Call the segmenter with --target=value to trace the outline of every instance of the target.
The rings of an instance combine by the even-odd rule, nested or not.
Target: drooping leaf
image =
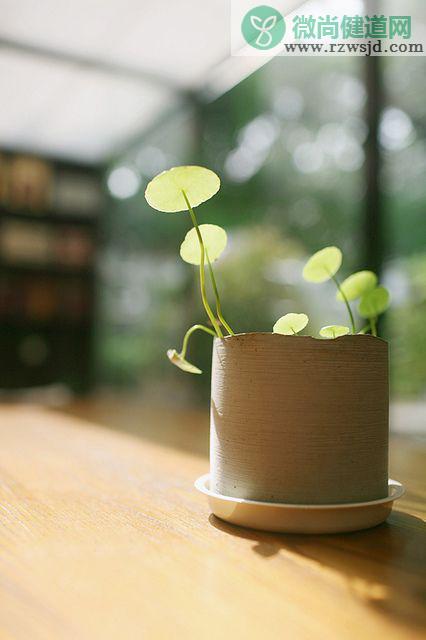
[[[184,358],[174,349],[169,349],[167,352],[167,356],[172,363],[184,371],[195,374],[200,374],[203,372],[199,368],[189,362]]]
[[[366,319],[375,318],[384,312],[388,307],[390,303],[390,295],[388,290],[384,286],[379,286],[367,292],[361,298],[358,308],[358,312],[360,316]]]
[[[367,270],[362,270],[351,275],[342,282],[340,286],[348,301],[356,300],[368,291],[375,288],[377,284],[377,277],[375,273]],[[343,301],[343,296],[339,290],[336,295],[337,300]]]
[[[308,315],[301,313],[300,314],[294,313],[288,313],[277,320],[273,327],[273,332],[276,333],[286,335],[293,335],[298,333],[305,328],[309,321]]]
[[[303,275],[304,279],[310,282],[319,283],[329,280],[340,268],[342,261],[342,253],[338,247],[331,246],[323,249],[315,253],[307,262],[303,270]]]
[[[204,246],[207,252],[210,262],[214,262],[222,253],[226,247],[227,241],[227,235],[225,230],[218,225],[206,224],[200,224],[199,228],[203,241]],[[198,236],[195,228],[191,228],[186,235],[184,240],[181,245],[180,250],[180,255],[184,261],[194,265],[200,265],[201,259],[201,251]]]
[[[327,338],[334,339],[348,334],[350,331],[349,327],[340,325],[329,325],[321,328],[319,333],[322,337]]]
[[[159,211],[171,213],[188,210],[182,191],[185,191],[190,204],[193,208],[208,200],[217,193],[220,187],[220,178],[212,171],[204,167],[196,166],[179,166],[170,169],[161,173],[152,179],[147,186],[145,193],[145,198],[150,206]]]

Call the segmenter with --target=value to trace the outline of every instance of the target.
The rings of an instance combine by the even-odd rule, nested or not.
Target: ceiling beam
[[[74,53],[69,53],[56,49],[29,44],[10,39],[0,36],[0,48],[5,48],[23,54],[33,56],[50,61],[55,61],[120,77],[124,77],[141,82],[146,82],[180,94],[186,90],[168,77],[135,67],[123,65],[113,62],[96,59]]]

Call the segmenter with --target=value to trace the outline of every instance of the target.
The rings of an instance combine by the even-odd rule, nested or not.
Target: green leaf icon
[[[361,298],[358,308],[358,312],[360,316],[366,319],[375,318],[384,312],[388,307],[390,303],[390,295],[388,290],[384,286],[379,286],[367,292]]]
[[[159,211],[171,213],[188,210],[188,206],[181,191],[185,191],[187,197],[192,207],[195,207],[208,200],[217,193],[220,187],[220,178],[212,171],[204,167],[196,166],[178,166],[170,169],[161,173],[152,179],[147,186],[145,193],[146,200],[150,206]]]
[[[303,278],[307,281],[315,283],[325,282],[334,276],[340,268],[342,261],[342,253],[340,249],[334,246],[329,246],[315,253],[307,262],[303,270]]]
[[[340,325],[329,325],[321,328],[319,334],[325,338],[334,339],[348,334],[350,331],[349,327]]]
[[[375,273],[371,271],[364,270],[355,273],[346,278],[340,286],[340,288],[348,301],[351,301],[359,298],[368,291],[375,288],[377,284],[377,277]],[[340,291],[338,291],[336,295],[337,300],[343,301],[344,299]]]
[[[174,349],[170,349],[167,351],[167,355],[170,361],[176,366],[186,372],[196,374],[200,374],[203,372],[199,368],[189,362],[184,358]]]
[[[225,230],[218,225],[206,224],[200,224],[199,228],[208,257],[211,263],[215,261],[222,253],[226,247],[227,241],[227,235]],[[181,245],[180,250],[180,255],[185,262],[195,265],[200,265],[201,261],[201,251],[198,236],[195,228],[192,228],[186,235],[184,240]]]
[[[308,323],[309,319],[307,315],[302,313],[299,314],[295,313],[289,313],[276,320],[278,321],[274,324],[273,331],[275,333],[286,335],[294,335],[298,333],[304,329]]]

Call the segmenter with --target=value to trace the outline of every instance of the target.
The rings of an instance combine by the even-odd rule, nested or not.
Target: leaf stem
[[[369,321],[371,329],[371,334],[376,337],[377,337],[377,329],[376,318],[369,318]]]
[[[205,287],[205,272],[204,268],[205,258],[205,249],[202,237],[200,232],[195,214],[187,197],[186,192],[182,189],[182,193],[188,208],[194,227],[196,231],[200,246],[201,256],[199,273],[200,275],[200,289],[202,301],[207,314],[211,322],[218,337],[223,339],[223,334],[208,302]]]
[[[360,334],[366,334],[367,331],[370,330],[371,326],[370,328],[370,323],[366,325],[357,333]]]
[[[342,297],[347,309],[349,316],[352,330],[352,334],[355,334],[356,330],[355,328],[355,324],[353,315],[349,302],[340,285],[337,279],[334,275],[330,275],[332,279],[336,285],[338,290]]]
[[[206,255],[210,277],[216,301],[216,307],[217,315],[221,323],[231,335],[236,335],[230,326],[225,320],[222,313],[221,304],[216,282],[212,266],[206,249]]]
[[[211,329],[205,326],[200,324],[196,324],[189,328],[185,334],[182,345],[182,348],[180,353],[180,357],[185,358],[186,353],[190,336],[197,330],[201,330],[215,337],[216,337],[216,332]]]

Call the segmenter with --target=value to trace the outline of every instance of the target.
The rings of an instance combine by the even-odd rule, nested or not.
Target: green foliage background
[[[143,393],[163,396],[176,403],[208,397],[209,376],[188,376],[170,366],[164,355],[167,347],[179,347],[185,329],[193,323],[204,320],[196,280],[196,269],[180,261],[178,248],[191,223],[187,214],[170,215],[154,212],[144,201],[143,192],[147,181],[160,170],[179,164],[203,164],[215,170],[223,179],[220,193],[198,209],[199,221],[223,225],[230,236],[229,249],[216,267],[226,318],[237,331],[270,331],[276,319],[288,311],[307,312],[316,331],[324,324],[347,324],[343,307],[334,301],[334,289],[325,285],[318,294],[300,278],[304,258],[325,245],[335,244],[344,251],[343,277],[362,267],[365,180],[362,153],[367,128],[363,117],[365,98],[361,59],[348,57],[339,59],[277,58],[216,101],[206,103],[194,98],[115,162],[129,164],[141,174],[141,189],[133,199],[109,202],[104,231],[105,250],[100,265],[102,288],[98,346],[100,379],[107,384],[133,386]],[[381,327],[381,334],[391,341],[392,391],[398,397],[424,397],[426,386],[426,187],[423,175],[426,167],[426,100],[415,79],[425,75],[426,62],[420,58],[383,58],[388,109],[383,116],[383,168],[381,179],[385,211],[384,241],[385,247],[384,278],[393,295],[393,305]],[[194,336],[188,357],[209,374],[211,343],[206,335]],[[385,134],[400,128],[400,140],[387,139]]]

